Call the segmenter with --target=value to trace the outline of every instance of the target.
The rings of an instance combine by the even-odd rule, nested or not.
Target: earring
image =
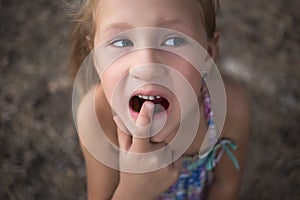
[[[208,74],[208,72],[204,70],[202,73],[202,78],[205,80],[207,78]]]

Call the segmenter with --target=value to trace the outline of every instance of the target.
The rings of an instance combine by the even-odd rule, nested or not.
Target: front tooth
[[[156,98],[153,96],[149,96],[149,100],[154,100]]]
[[[141,97],[144,98],[145,100],[149,100],[147,99],[150,97],[146,96]]]

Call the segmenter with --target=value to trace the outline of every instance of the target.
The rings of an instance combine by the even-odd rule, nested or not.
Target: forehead
[[[199,3],[195,0],[101,0],[97,6],[97,9],[95,17],[96,27],[96,35],[100,33],[102,37],[106,37],[108,35],[114,34],[131,29],[145,27],[161,27],[173,29],[184,33],[194,38],[196,33],[202,33],[204,30],[202,12]]]

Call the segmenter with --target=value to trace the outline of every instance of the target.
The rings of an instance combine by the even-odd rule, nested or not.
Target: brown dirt
[[[69,46],[67,42],[71,23],[67,13],[66,5],[59,1],[41,0],[30,1],[0,0],[0,159],[0,199],[86,199],[84,164],[72,118],[71,103],[72,80],[69,75],[67,67]],[[221,52],[222,70],[244,85],[249,94],[253,111],[250,147],[246,169],[241,191],[241,199],[298,199],[300,195],[299,185],[300,181],[300,151],[299,139],[300,127],[299,123],[300,117],[299,85],[300,79],[299,57],[300,53],[300,14],[299,16],[300,4],[298,0],[272,0],[234,1],[224,0],[222,4],[220,27],[222,31]]]

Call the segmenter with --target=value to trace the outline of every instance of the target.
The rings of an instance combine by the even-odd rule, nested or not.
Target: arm
[[[236,169],[227,153],[224,153],[220,161],[217,165],[215,169],[215,179],[211,186],[209,190],[208,199],[211,200],[222,199],[227,200],[233,200],[238,198],[238,193],[240,181],[245,164],[245,161],[247,150],[249,134],[249,126],[250,117],[249,104],[245,94],[240,87],[233,84],[226,85],[227,93],[228,110],[224,128],[222,133],[224,137],[229,138],[235,142],[238,148],[237,150],[232,152],[239,162],[240,168],[239,170]]]
[[[86,167],[87,179],[87,183],[88,199],[91,200],[106,200],[111,199],[118,184],[119,180],[119,172],[115,170],[104,165],[93,157],[86,149],[82,144],[82,149],[84,154]]]
[[[95,111],[93,106],[94,100],[94,90],[92,89],[83,99],[80,104],[78,111],[77,118],[77,129],[80,137],[82,150],[85,160],[87,180],[87,184],[88,200],[106,200],[111,198],[118,184],[119,180],[119,172],[113,169],[106,166],[96,159],[87,149],[84,143],[82,139],[86,137],[85,133],[88,133],[99,130],[96,127],[97,123],[98,123],[94,116]],[[113,127],[113,121],[105,120],[107,119],[103,115],[98,118],[107,126],[103,126],[107,132],[113,133],[115,129],[108,129],[108,127]],[[111,113],[111,111],[105,109],[105,107],[96,107],[97,114],[102,113]],[[107,137],[115,144],[117,144],[117,138],[112,136],[115,134],[111,134]],[[102,100],[103,98],[96,96],[98,102],[100,102],[99,105],[105,105],[106,102]],[[101,91],[96,94],[101,95]],[[98,138],[93,138],[90,140],[95,140]]]

